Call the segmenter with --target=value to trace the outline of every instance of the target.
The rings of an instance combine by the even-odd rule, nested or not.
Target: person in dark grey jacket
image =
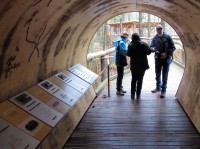
[[[155,52],[155,62],[156,84],[156,88],[151,91],[152,93],[161,92],[160,98],[165,98],[166,90],[167,86],[168,76],[170,65],[171,64],[174,50],[176,49],[172,38],[169,34],[166,34],[163,30],[163,28],[161,24],[157,25],[156,30],[157,33],[153,38],[151,42],[150,47],[153,52]],[[162,71],[162,75],[161,74]],[[162,77],[162,80],[161,78]]]
[[[149,46],[144,42],[142,41],[137,33],[133,33],[132,36],[132,40],[130,44],[128,46],[127,56],[131,57],[130,58],[130,67],[132,76],[131,87],[131,98],[133,99],[135,98],[135,94],[136,92],[136,96],[138,100],[140,97],[143,82],[143,78],[146,70],[150,68],[149,67],[147,56],[151,54],[151,50]]]

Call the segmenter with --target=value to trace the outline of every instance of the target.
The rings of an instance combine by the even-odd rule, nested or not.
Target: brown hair
[[[120,37],[123,38],[125,38],[129,36],[129,34],[127,32],[123,32]]]

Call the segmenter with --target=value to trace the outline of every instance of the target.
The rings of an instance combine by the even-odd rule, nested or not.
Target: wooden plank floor
[[[107,93],[107,89],[103,90],[101,94],[94,101],[70,138],[62,149],[71,148],[100,149],[108,149],[113,148],[126,149],[158,149],[156,148],[165,149],[200,149],[200,135],[191,122],[176,99],[175,94],[181,79],[183,72],[184,71],[172,63],[172,65],[169,76],[168,90],[165,99],[159,99],[159,93],[153,94],[149,91],[155,87],[153,57],[149,56],[151,70],[150,69],[146,72],[143,85],[142,95],[140,100],[131,100],[130,95],[130,89],[131,75],[129,74],[125,75],[123,83],[125,88],[128,92],[123,96],[117,96],[115,88],[116,80],[113,80],[111,86],[111,98],[103,98]]]

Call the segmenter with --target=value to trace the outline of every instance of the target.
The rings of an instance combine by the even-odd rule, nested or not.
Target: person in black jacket
[[[130,44],[128,46],[127,56],[131,57],[130,58],[130,67],[132,76],[131,87],[131,98],[133,99],[135,98],[135,94],[136,92],[136,96],[138,100],[140,97],[143,82],[143,78],[146,70],[150,68],[149,67],[147,56],[151,54],[151,50],[149,46],[144,42],[142,41],[137,33],[133,33],[132,36],[132,40]]]

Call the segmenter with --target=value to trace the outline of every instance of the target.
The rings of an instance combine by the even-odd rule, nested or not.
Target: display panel
[[[77,83],[77,81],[73,78],[69,76],[68,76],[61,72],[62,73],[60,73],[56,75],[55,76],[59,79],[64,82],[68,85],[80,92],[84,94],[86,92],[87,88],[88,87],[84,87],[82,84],[78,84],[82,82]]]
[[[54,96],[47,92],[43,89],[37,85],[36,85],[32,87],[27,90],[26,91],[30,94],[35,97],[39,100],[46,104],[57,111],[63,114],[63,115],[67,113],[70,109],[70,106],[66,104],[60,100],[58,99]]]
[[[6,101],[0,104],[0,117],[2,118],[16,127],[22,130],[36,139],[40,141],[42,141],[50,131],[53,128],[36,118],[31,115],[16,105],[9,101]]]
[[[82,79],[91,84],[95,83],[94,82],[98,77],[98,75],[93,72],[80,64],[77,64],[69,68],[68,69],[68,70]]]
[[[64,115],[60,113],[53,109],[36,98],[31,95],[27,92],[23,92],[11,98],[10,101],[11,101],[29,113],[33,115],[37,118],[51,126],[54,127],[59,121],[63,116]]]
[[[78,98],[75,97],[63,90],[56,85],[51,82],[47,80],[45,80],[38,84],[38,86],[39,86],[43,89],[51,94],[62,101],[70,106],[72,106],[77,102]]]
[[[3,149],[35,149],[40,142],[36,139],[30,136],[26,133],[19,129],[14,126],[1,118],[0,119],[0,148]]]

